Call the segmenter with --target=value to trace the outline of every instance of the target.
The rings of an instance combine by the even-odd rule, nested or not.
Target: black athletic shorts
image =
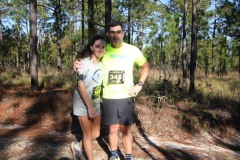
[[[102,123],[106,125],[112,125],[117,124],[128,125],[133,124],[136,122],[136,118],[134,112],[134,98],[130,97],[132,98],[116,99],[103,99],[102,104]]]

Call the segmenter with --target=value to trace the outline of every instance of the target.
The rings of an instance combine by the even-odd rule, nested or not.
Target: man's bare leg
[[[131,125],[126,126],[124,125],[120,125],[121,130],[122,134],[122,138],[126,154],[132,154],[133,140],[133,138],[131,130]]]
[[[109,141],[110,147],[112,154],[112,156],[114,156],[113,153],[113,151],[117,151],[115,152],[117,155],[118,158],[117,148],[118,150],[118,136],[119,124],[114,124],[116,125],[110,125],[109,128]]]

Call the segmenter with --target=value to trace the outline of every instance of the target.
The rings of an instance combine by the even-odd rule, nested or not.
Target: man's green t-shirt
[[[103,98],[112,99],[118,99],[132,97],[132,96],[128,94],[128,90],[132,87],[134,86],[133,79],[133,69],[134,63],[138,65],[139,66],[143,65],[147,60],[146,59],[138,48],[132,45],[126,43],[122,43],[124,44],[119,48],[113,48],[110,43],[107,46],[106,51],[104,55],[102,60],[103,66]]]

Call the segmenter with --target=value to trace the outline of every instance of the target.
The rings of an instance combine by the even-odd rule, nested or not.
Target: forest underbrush
[[[157,159],[224,159],[238,159],[240,156],[240,101],[240,84],[237,74],[220,78],[216,76],[203,77],[199,76],[196,79],[196,89],[194,93],[189,93],[181,87],[181,81],[172,77],[156,79],[151,74],[141,93],[135,98],[137,123],[133,128],[135,157],[140,160]],[[47,72],[39,71],[39,80],[42,87],[36,92],[32,92],[30,88],[30,77],[27,73],[23,73],[12,70],[11,72],[0,72],[0,135],[1,139],[0,144],[0,159],[14,159],[10,152],[12,149],[17,151],[19,157],[16,159],[29,159],[33,158],[38,159],[49,157],[52,159],[71,157],[71,152],[68,145],[71,141],[75,139],[74,133],[80,133],[80,128],[72,116],[71,112],[72,108],[72,93],[75,82],[75,73],[67,70],[64,74],[60,74],[53,70]],[[106,127],[103,126],[101,134],[103,141],[99,142],[100,148],[96,147],[97,151],[103,155],[101,159],[105,159],[109,153],[106,139],[107,133]],[[124,151],[120,143],[120,150],[124,156]],[[52,155],[52,151],[57,152]]]
[[[159,75],[156,70],[154,74],[152,70],[149,79],[141,94],[144,97],[151,100],[154,104],[155,107],[160,113],[162,108],[170,105],[174,105],[179,107],[179,112],[178,119],[183,123],[183,127],[188,130],[195,131],[194,126],[198,126],[198,129],[211,131],[213,130],[220,131],[224,131],[230,126],[237,131],[240,131],[240,121],[238,120],[240,117],[240,87],[239,74],[236,72],[229,73],[223,77],[216,75],[211,75],[205,76],[202,72],[197,72],[197,75],[195,79],[195,91],[191,93],[182,87],[182,80],[178,77],[182,74],[178,72],[164,76]]]

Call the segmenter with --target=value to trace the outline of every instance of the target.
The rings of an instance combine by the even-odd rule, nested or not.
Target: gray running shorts
[[[74,91],[73,102],[73,114],[77,116],[88,116],[88,112],[87,108],[84,103],[79,94],[77,90]],[[97,99],[98,105],[94,105],[94,109],[95,109],[97,115],[100,115],[101,113],[100,109],[100,105]],[[92,103],[94,103],[93,100]]]
[[[136,122],[136,118],[134,112],[134,98],[130,97],[132,98],[116,99],[103,99],[102,104],[102,123],[106,125],[112,125],[117,124],[128,125],[133,124]]]

